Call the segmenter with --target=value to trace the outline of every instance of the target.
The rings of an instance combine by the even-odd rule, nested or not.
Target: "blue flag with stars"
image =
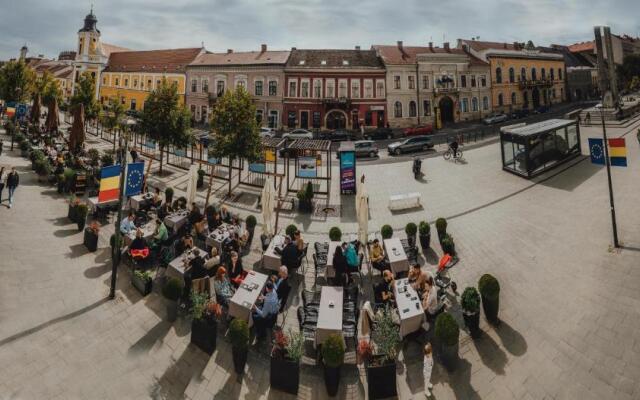
[[[141,193],[143,184],[144,168],[144,162],[139,162],[135,163],[129,163],[127,167],[127,174],[125,184],[125,194],[127,197],[136,195]]]
[[[589,138],[588,140],[590,152],[591,161],[593,164],[597,164],[604,165],[605,163],[604,148],[603,139],[595,138]]]

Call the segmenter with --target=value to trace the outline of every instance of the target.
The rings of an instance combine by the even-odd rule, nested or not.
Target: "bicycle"
[[[450,147],[443,153],[443,157],[445,160],[449,160],[453,156],[453,152],[451,148]],[[456,159],[460,159],[461,158],[463,154],[459,147],[456,151]]]

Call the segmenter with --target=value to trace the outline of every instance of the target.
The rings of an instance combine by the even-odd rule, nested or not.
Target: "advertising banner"
[[[356,172],[355,169],[355,151],[344,151],[340,153],[340,186],[342,194],[351,194],[355,193],[356,188],[355,177]]]
[[[313,178],[317,177],[316,162],[316,157],[314,156],[312,157],[300,157],[298,165],[298,177]]]

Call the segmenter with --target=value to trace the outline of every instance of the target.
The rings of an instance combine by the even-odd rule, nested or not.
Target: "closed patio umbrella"
[[[70,151],[75,152],[79,150],[84,142],[85,138],[84,105],[80,104],[75,107],[74,112],[74,118],[69,139],[69,147]]]
[[[189,169],[187,188],[186,196],[188,204],[189,205],[194,202],[195,202],[197,185],[198,173],[198,165],[191,165]]]
[[[48,132],[51,133],[55,131],[57,134],[60,123],[59,122],[59,110],[58,103],[55,98],[48,107],[47,119],[45,124]]]
[[[39,93],[36,93],[31,110],[31,121],[35,126],[39,127],[40,123],[41,104],[40,95]]]
[[[358,223],[358,240],[365,245],[368,241],[368,223],[369,215],[368,194],[365,187],[363,183],[359,183],[359,186],[357,192],[356,214]]]
[[[262,211],[263,221],[264,221],[263,228],[263,233],[268,236],[272,235],[274,230],[272,222],[273,213],[275,206],[275,192],[273,188],[273,182],[272,177],[268,176],[265,181],[261,196]]]

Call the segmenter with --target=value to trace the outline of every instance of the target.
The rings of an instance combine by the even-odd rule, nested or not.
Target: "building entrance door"
[[[344,112],[338,111],[331,111],[326,118],[326,125],[327,129],[335,130],[338,129],[346,129],[346,116]]]
[[[540,94],[538,89],[536,88],[534,88],[532,92],[532,98],[533,108],[536,109],[540,106]]]
[[[445,95],[439,102],[441,121],[443,125],[454,122],[454,104],[453,100],[449,97]]]
[[[308,129],[309,123],[309,115],[308,111],[301,111],[300,120],[300,127],[303,129]]]

